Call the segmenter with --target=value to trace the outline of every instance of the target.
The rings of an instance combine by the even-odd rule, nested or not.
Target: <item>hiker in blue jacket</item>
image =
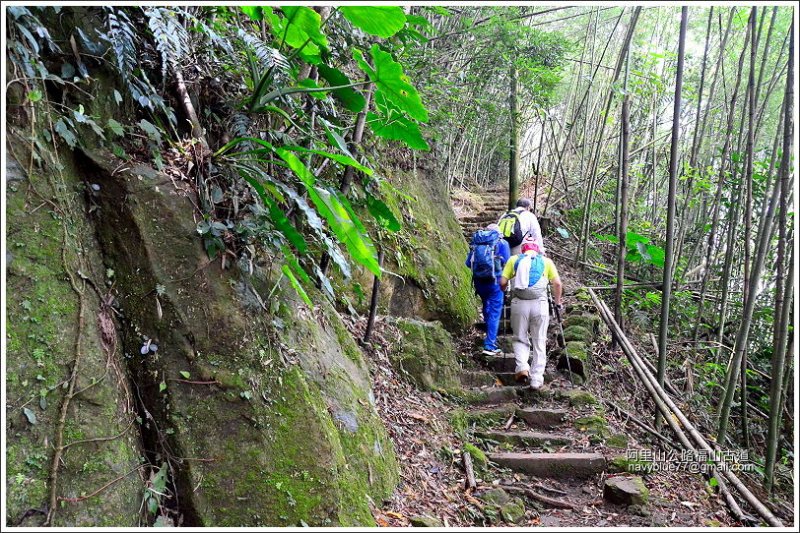
[[[483,315],[486,326],[486,333],[483,353],[487,355],[499,355],[503,353],[497,345],[497,337],[500,319],[503,307],[504,293],[499,284],[502,273],[502,269],[510,256],[510,248],[506,240],[501,237],[498,224],[489,224],[485,230],[479,230],[473,235],[470,245],[470,251],[464,264],[472,270],[474,289],[481,299]]]

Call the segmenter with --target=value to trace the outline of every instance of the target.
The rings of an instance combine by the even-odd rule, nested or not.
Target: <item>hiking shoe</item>
[[[543,387],[544,383],[544,382],[543,378],[538,378],[534,376],[533,375],[530,379],[530,388],[533,390],[539,390]]]
[[[489,349],[485,348],[482,352],[483,355],[492,356],[500,356],[504,354],[504,353],[501,349],[497,348],[493,349]]]
[[[529,380],[529,373],[526,369],[526,371],[522,371],[515,374],[515,381],[519,383],[520,382],[525,382]]]

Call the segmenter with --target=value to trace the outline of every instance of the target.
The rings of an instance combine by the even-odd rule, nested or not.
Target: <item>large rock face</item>
[[[195,230],[191,200],[176,191],[169,177],[140,164],[120,170],[114,160],[99,152],[60,154],[64,169],[56,179],[10,173],[17,184],[9,193],[9,244],[8,396],[12,400],[7,414],[9,521],[15,523],[29,510],[45,506],[50,465],[64,393],[59,384],[69,376],[79,324],[79,298],[67,278],[71,275],[84,296],[77,394],[67,412],[63,443],[122,434],[118,439],[72,446],[67,450],[56,489],[58,497],[75,498],[91,492],[113,478],[133,472],[96,497],[62,506],[55,514],[55,525],[137,525],[149,468],[136,469],[140,455],[156,467],[165,460],[170,466],[168,488],[176,497],[171,504],[186,525],[371,525],[370,501],[389,497],[398,479],[393,447],[371,401],[369,374],[361,352],[330,305],[318,293],[311,296],[319,304],[312,310],[304,306],[275,268],[256,265],[252,274],[237,268],[221,270],[219,261],[210,264]],[[70,202],[57,202],[70,224],[47,208],[26,203],[28,179],[44,197],[50,197],[52,182]],[[39,389],[47,389],[45,410],[39,407]],[[36,425],[26,419],[23,404],[36,415]],[[110,293],[115,311],[100,303]],[[33,525],[41,518],[35,514],[24,523]],[[149,341],[158,351],[144,349]]]
[[[396,275],[384,275],[381,283],[378,310],[380,314],[440,321],[448,330],[458,332],[475,322],[478,307],[469,270],[464,264],[469,249],[454,214],[442,181],[420,162],[416,171],[404,170],[386,171],[387,179],[395,189],[402,190],[403,194],[386,191],[387,202],[395,213],[403,213],[403,230],[384,245],[386,251],[384,269]],[[363,287],[372,287],[372,275],[362,270],[356,276]],[[368,303],[365,299],[360,310],[366,310]]]
[[[400,337],[396,341],[389,355],[394,367],[405,374],[422,390],[453,390],[459,387],[460,367],[457,362],[452,337],[439,323],[402,318],[395,318],[390,321],[399,329]]]

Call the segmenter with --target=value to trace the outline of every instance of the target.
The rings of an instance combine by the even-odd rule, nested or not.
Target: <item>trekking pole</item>
[[[558,343],[560,347],[564,349],[564,356],[566,361],[570,383],[574,386],[574,382],[571,369],[571,365],[569,356],[566,350],[566,344],[564,336],[563,328],[560,310],[553,300],[549,285],[548,288],[548,298],[550,306],[553,308],[558,326]]]

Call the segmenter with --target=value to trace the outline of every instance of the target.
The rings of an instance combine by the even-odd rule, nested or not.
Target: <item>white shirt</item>
[[[533,213],[526,209],[521,207],[517,207],[513,211],[519,214],[520,225],[523,238],[528,235],[529,235],[533,238],[543,255],[545,254],[545,249],[541,229],[537,217]]]

